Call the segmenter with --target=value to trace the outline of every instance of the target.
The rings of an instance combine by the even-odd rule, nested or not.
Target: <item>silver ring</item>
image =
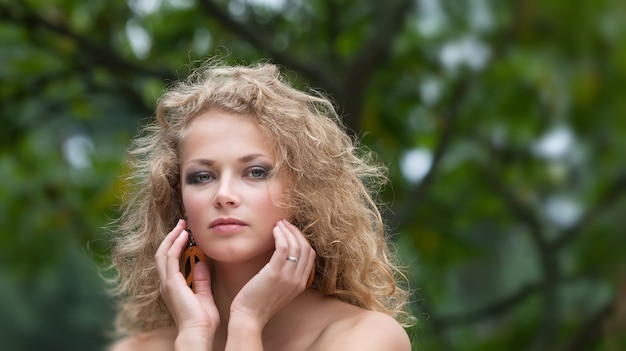
[[[291,262],[297,263],[298,262],[298,258],[291,256],[287,256],[286,259],[287,260]]]

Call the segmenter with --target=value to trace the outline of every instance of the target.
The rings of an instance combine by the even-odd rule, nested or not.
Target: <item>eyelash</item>
[[[205,171],[189,173],[186,178],[186,184],[199,184],[207,182],[212,180],[216,178],[214,174]],[[250,168],[246,170],[244,174],[245,176],[255,180],[262,179],[267,179],[270,174],[270,169],[263,167],[259,166],[255,166]],[[260,172],[261,174],[255,177],[251,174],[255,172]]]
[[[188,174],[186,178],[187,185],[188,184],[199,184],[205,182],[210,180],[208,179],[199,179],[202,177],[209,177],[213,180],[215,178],[213,174],[206,172],[193,172],[195,173]]]
[[[252,167],[246,171],[246,175],[249,175],[254,179],[266,179],[269,175],[270,171],[267,169],[263,167]],[[254,177],[250,175],[252,174],[254,172],[259,172],[259,170],[262,174],[258,177]]]

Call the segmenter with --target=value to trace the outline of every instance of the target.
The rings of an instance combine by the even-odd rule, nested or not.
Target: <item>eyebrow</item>
[[[267,155],[259,153],[253,153],[255,154],[250,154],[243,156],[236,160],[240,162],[240,163],[244,163],[249,162],[258,158],[270,158]],[[190,160],[187,164],[196,163],[209,166],[211,166],[216,163],[215,162],[214,160],[206,159],[192,159],[194,160]]]
[[[251,154],[243,156],[244,157],[239,158],[239,161],[243,163],[251,161],[258,158],[269,158],[268,156],[260,153],[254,153],[256,154]]]

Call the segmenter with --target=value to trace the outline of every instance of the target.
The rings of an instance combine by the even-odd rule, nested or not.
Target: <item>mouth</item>
[[[247,225],[247,223],[235,218],[218,218],[209,223],[209,228],[215,230],[220,231],[224,231],[229,232],[238,230]]]

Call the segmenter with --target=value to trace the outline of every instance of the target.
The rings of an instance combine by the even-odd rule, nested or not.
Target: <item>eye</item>
[[[269,171],[268,169],[261,167],[255,167],[248,169],[247,174],[250,178],[259,179],[264,179],[268,177]]]
[[[215,178],[214,175],[208,172],[195,172],[187,175],[186,180],[187,184],[198,184],[207,182],[212,180]]]

